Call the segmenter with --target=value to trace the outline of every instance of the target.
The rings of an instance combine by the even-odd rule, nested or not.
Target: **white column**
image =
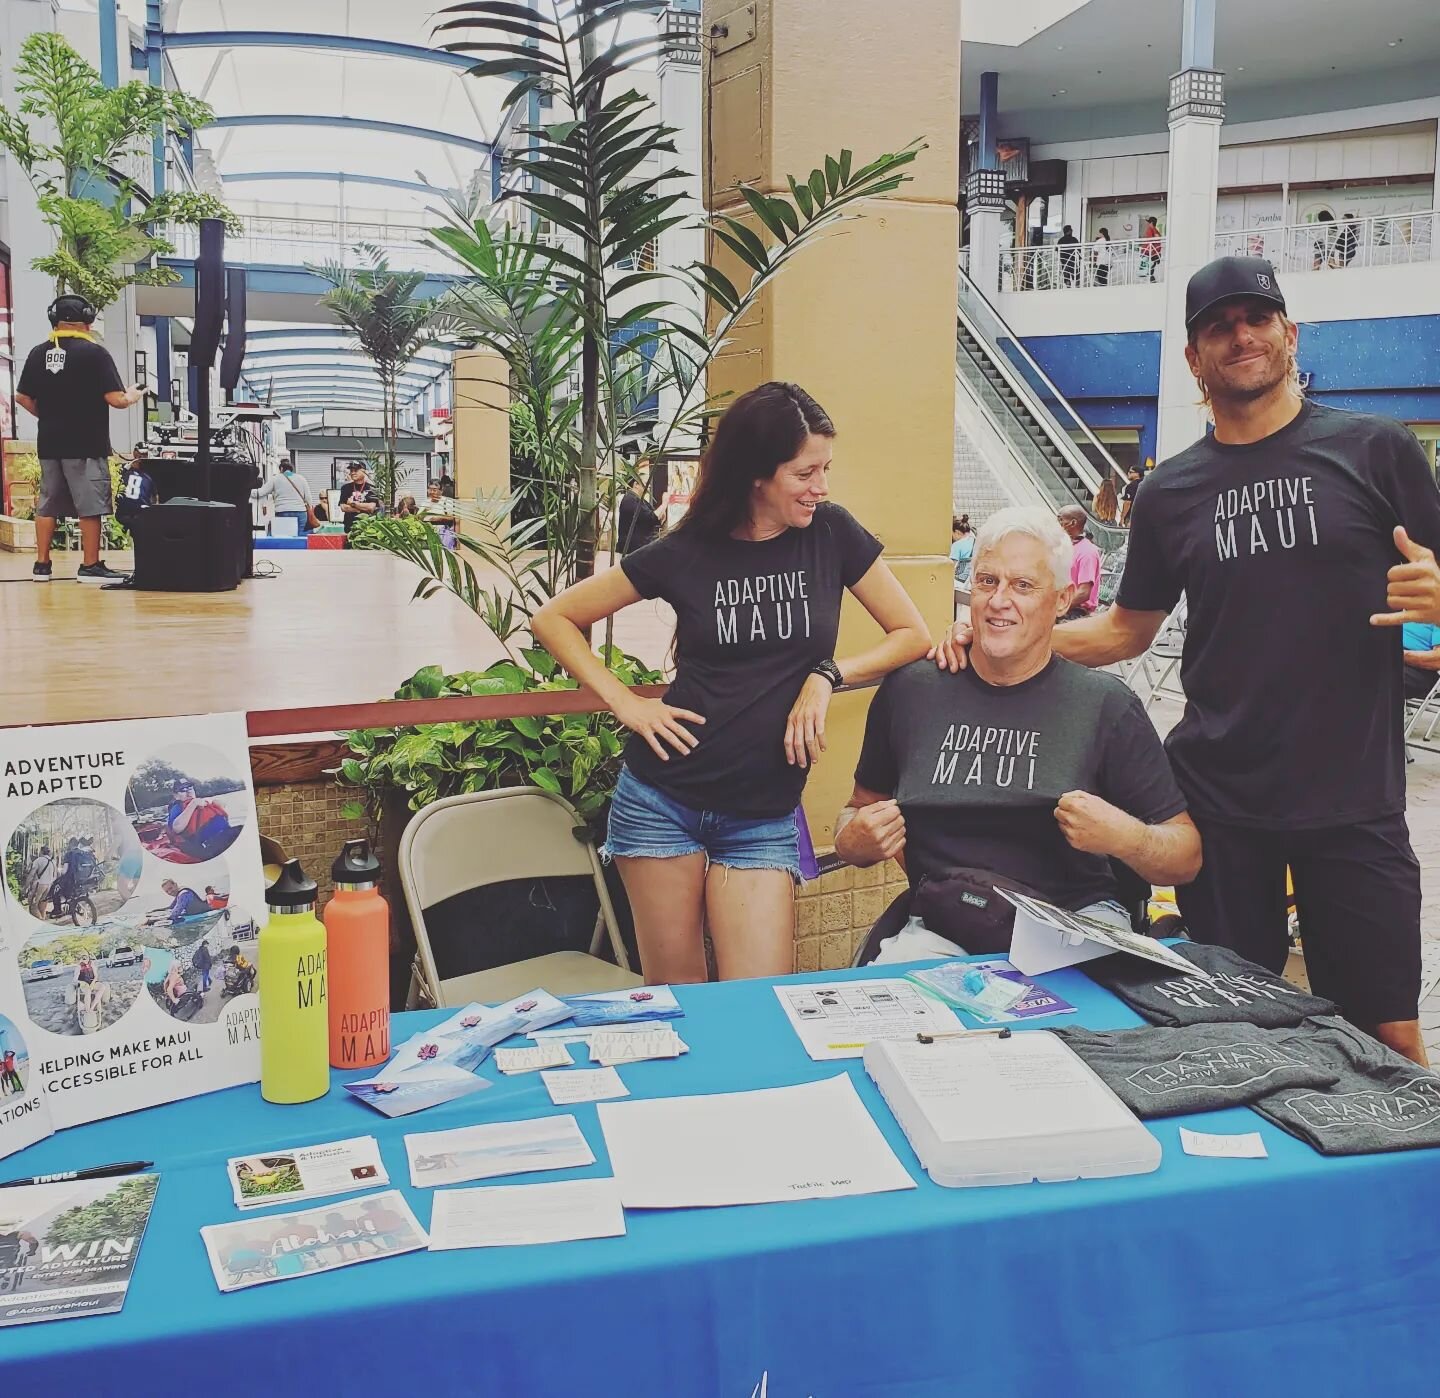
[[[964,201],[969,217],[969,276],[982,295],[993,300],[999,288],[1005,195],[1003,171],[980,168],[970,172],[965,179]]]
[[[1164,251],[1162,265],[1165,287],[1165,313],[1162,332],[1158,417],[1158,458],[1162,460],[1188,447],[1205,432],[1207,419],[1198,402],[1198,388],[1186,362],[1185,291],[1190,276],[1214,257],[1219,143],[1223,119],[1222,74],[1209,69],[1189,68],[1171,78],[1170,107],[1170,143]]]

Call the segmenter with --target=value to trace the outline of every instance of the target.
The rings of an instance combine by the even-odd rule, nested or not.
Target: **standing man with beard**
[[[1056,630],[1055,651],[1084,665],[1103,666],[1144,653],[1183,591],[1189,603],[1181,672],[1187,707],[1166,748],[1204,845],[1203,868],[1177,898],[1193,938],[1226,946],[1278,973],[1287,959],[1286,867],[1293,875],[1311,988],[1336,1002],[1351,1021],[1415,1062],[1426,1062],[1418,1021],[1420,876],[1405,822],[1401,624],[1440,620],[1440,571],[1429,546],[1440,542],[1440,495],[1415,437],[1393,420],[1332,409],[1301,398],[1296,367],[1297,334],[1269,261],[1225,256],[1199,270],[1186,288],[1187,360],[1214,418],[1215,431],[1165,463],[1135,499],[1126,567],[1114,608]],[[941,664],[962,663],[952,642]]]

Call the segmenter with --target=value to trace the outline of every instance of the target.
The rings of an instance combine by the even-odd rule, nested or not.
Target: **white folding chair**
[[[1164,698],[1184,700],[1184,693],[1179,681],[1179,676],[1188,617],[1187,603],[1184,595],[1157,634],[1150,647],[1140,656],[1121,664],[1118,672],[1121,678],[1140,698],[1147,709]]]
[[[411,820],[400,841],[398,861],[401,883],[418,944],[407,1007],[413,1008],[423,998],[440,1008],[474,1001],[502,1001],[538,987],[558,995],[627,988],[643,983],[631,970],[598,856],[591,843],[576,837],[583,822],[564,799],[535,787],[517,787],[447,797],[424,808]],[[441,978],[426,924],[426,911],[459,894],[507,881],[583,875],[593,881],[600,906],[589,952],[565,951],[530,958],[487,970]],[[598,956],[607,934],[617,965]]]
[[[1433,752],[1440,752],[1440,739],[1435,738],[1435,731],[1440,722],[1440,677],[1424,697],[1419,700],[1406,701],[1405,710],[1404,740],[1406,747]]]

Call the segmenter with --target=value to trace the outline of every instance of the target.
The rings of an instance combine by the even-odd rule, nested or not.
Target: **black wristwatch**
[[[821,661],[812,667],[810,673],[824,677],[830,682],[833,690],[840,688],[844,682],[842,673],[833,659],[827,659]]]

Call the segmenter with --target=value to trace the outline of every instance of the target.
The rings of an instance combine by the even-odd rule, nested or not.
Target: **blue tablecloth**
[[[404,1133],[573,1110],[598,1158],[592,1168],[503,1180],[504,1184],[610,1173],[594,1105],[555,1109],[537,1076],[499,1079],[492,1089],[403,1120],[387,1121],[335,1088],[324,1100],[294,1108],[265,1104],[251,1086],[67,1131],[4,1162],[4,1177],[140,1157],[155,1159],[163,1181],[124,1312],[0,1331],[0,1393],[41,1395],[70,1382],[99,1395],[335,1394],[340,1392],[641,1398],[749,1398],[766,1374],[768,1398],[949,1398],[956,1394],[1242,1398],[1258,1394],[1357,1395],[1404,1385],[1414,1394],[1434,1391],[1433,1327],[1440,1290],[1439,1153],[1426,1151],[1329,1161],[1243,1109],[1152,1123],[1165,1155],[1158,1173],[1112,1180],[951,1191],[931,1184],[860,1065],[811,1063],[784,1020],[769,982],[679,988],[690,1055],[621,1070],[636,1098],[795,1084],[846,1070],[920,1188],[895,1194],[752,1207],[627,1214],[627,1237],[557,1245],[412,1255],[222,1296],[213,1284],[198,1228],[236,1218],[223,1165],[229,1156],[374,1132],[392,1177],[428,1226],[429,1191],[408,1188]],[[1131,1027],[1136,1016],[1076,970],[1045,977],[1092,1028]],[[1179,1125],[1217,1132],[1260,1130],[1271,1155],[1264,1161],[1197,1159],[1180,1152]],[[878,974],[874,970],[795,978],[808,983]],[[433,1017],[405,1016],[395,1040]]]

